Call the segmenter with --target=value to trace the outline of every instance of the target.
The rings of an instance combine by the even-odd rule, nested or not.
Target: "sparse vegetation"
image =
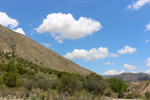
[[[127,89],[127,84],[120,79],[116,78],[107,79],[107,80],[103,79],[103,77],[95,73],[91,73],[91,74],[85,77],[85,76],[77,74],[73,74],[66,72],[62,72],[54,70],[49,69],[42,66],[38,66],[34,64],[16,56],[13,58],[7,54],[1,53],[0,54],[0,59],[1,57],[0,64],[0,93],[0,97],[11,98],[20,98],[36,100],[38,99],[42,100],[49,99],[53,100],[60,99],[65,100],[63,99],[70,100],[77,99],[78,97],[78,100],[88,100],[86,99],[93,100],[98,100],[103,99],[106,97],[104,96],[109,97],[116,98],[119,96],[124,96],[124,93]],[[141,96],[139,95],[128,94],[123,98],[141,98]],[[145,93],[145,97],[148,98],[148,93]]]
[[[131,93],[127,94],[124,98],[127,99],[140,99],[142,96],[136,93]]]

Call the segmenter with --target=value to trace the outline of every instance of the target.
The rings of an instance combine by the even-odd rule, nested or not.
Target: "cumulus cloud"
[[[13,29],[17,27],[18,27],[19,22],[17,20],[10,17],[4,12],[0,12],[0,24],[4,26],[9,27],[14,31],[24,35],[26,35],[22,28],[21,28]]]
[[[121,74],[125,72],[126,71],[122,70],[119,72],[115,70],[109,70],[105,72],[104,71],[103,75],[116,75]]]
[[[113,65],[115,64],[111,62],[108,62],[104,63],[104,65]]]
[[[46,16],[48,17],[42,21],[44,22],[37,28],[34,29],[39,33],[47,33],[47,32],[51,34],[55,39],[56,40],[60,43],[62,43],[64,38],[67,39],[77,39],[82,38],[88,35],[92,35],[95,32],[100,30],[101,28],[102,30],[102,25],[100,24],[101,23],[90,18],[82,17],[80,17],[77,21],[72,15],[72,14],[68,13],[70,14],[57,13],[53,13]]]
[[[133,4],[128,5],[128,7],[126,8],[131,9],[138,10],[139,9],[145,5],[148,4],[150,4],[150,0],[136,0],[138,1],[131,3]]]
[[[146,31],[150,31],[150,21],[149,24],[146,25]]]
[[[128,64],[124,64],[124,66],[123,67],[129,70],[134,70],[138,67],[137,66],[133,66]]]
[[[122,54],[131,54],[136,52],[138,50],[135,48],[133,48],[129,46],[125,46],[124,48],[120,48],[122,49],[117,51],[119,52],[117,53]]]
[[[118,55],[113,53],[109,53],[109,51],[107,47],[100,47],[98,48],[93,48],[88,51],[89,50],[81,49],[75,49],[71,52],[69,52],[65,55],[64,56],[65,58],[74,59],[78,59],[91,60],[100,59],[104,59],[108,57],[118,57]]]
[[[10,26],[10,28],[16,28],[18,25],[19,24],[17,20],[10,17],[4,12],[0,12],[0,24],[6,26],[6,27]]]
[[[90,60],[99,59],[103,59],[109,56],[109,52],[107,48],[106,47],[102,48],[104,47],[98,47],[100,48],[95,49],[97,48],[92,48],[92,49],[88,51],[83,49],[74,49],[72,53],[70,53],[70,52],[65,55],[64,57],[72,59],[81,59]]]
[[[26,35],[22,28],[18,28],[15,30],[14,31],[24,35]]]
[[[146,67],[150,67],[150,59],[149,57],[146,61],[147,65],[146,63]]]

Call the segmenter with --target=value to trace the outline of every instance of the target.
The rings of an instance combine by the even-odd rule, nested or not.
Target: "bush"
[[[105,89],[104,94],[105,96],[117,98],[117,93],[115,93],[109,88],[107,89]]]
[[[122,79],[118,78],[111,78],[109,79],[108,80],[109,86],[110,86],[112,90],[120,95],[121,95],[125,92],[127,91],[128,86],[127,85]]]
[[[61,80],[58,84],[58,88],[57,86],[58,92],[62,93],[61,92],[65,93],[63,92],[67,92],[71,95],[73,95],[74,92],[80,90],[81,86],[81,85],[77,79],[78,78],[74,75],[70,75],[72,74],[68,75],[65,75],[61,76]]]
[[[3,83],[3,79],[0,75],[0,85],[4,84]]]
[[[17,68],[14,63],[15,62],[11,61],[7,64],[6,68],[6,72],[4,72],[3,79],[5,84],[9,87],[17,87],[19,83],[19,76]]]
[[[23,67],[18,65],[17,67],[18,71],[18,72],[20,75],[24,75],[29,73],[29,70]]]
[[[37,87],[46,91],[50,88],[51,84],[50,85],[50,80],[42,79],[41,79],[37,81]]]
[[[128,99],[136,99],[141,98],[141,95],[134,93],[130,93],[123,98]]]
[[[104,92],[104,90],[108,88],[108,84],[100,75],[93,73],[87,76],[87,89],[95,94],[99,95],[97,94],[103,94]]]
[[[27,79],[23,81],[23,83],[24,87],[30,91],[35,87],[36,82],[35,81],[30,79]]]
[[[39,96],[40,100],[45,100],[45,99],[47,95],[45,93],[41,93]]]
[[[145,93],[145,97],[149,99],[150,99],[150,91],[148,91]]]
[[[3,79],[0,75],[0,89],[3,88],[5,88],[5,84],[3,83]]]

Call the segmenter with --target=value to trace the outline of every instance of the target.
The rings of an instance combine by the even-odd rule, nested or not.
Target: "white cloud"
[[[146,70],[145,73],[150,74],[150,70]]]
[[[64,57],[72,59],[81,59],[90,60],[99,59],[103,59],[109,56],[109,52],[107,48],[106,47],[102,48],[104,47],[98,47],[100,48],[95,49],[97,48],[92,48],[92,49],[88,51],[83,49],[74,49],[72,53],[70,53],[70,52],[65,55]]]
[[[100,24],[101,23],[90,18],[82,17],[79,18],[79,20],[76,20],[72,15],[72,14],[68,13],[70,14],[57,13],[53,13],[46,16],[48,17],[42,21],[44,22],[37,28],[34,29],[37,30],[38,33],[45,33],[47,32],[51,34],[55,39],[56,40],[60,43],[62,43],[64,38],[67,39],[77,39],[82,38],[88,35],[92,35],[95,32],[100,30],[101,28],[102,30],[102,25]]]
[[[4,26],[9,27],[14,31],[20,33],[24,35],[26,35],[22,28],[21,28],[13,29],[17,27],[18,27],[19,22],[17,20],[10,17],[4,12],[0,12],[0,24]]]
[[[150,40],[145,40],[146,43],[150,42]]]
[[[88,51],[89,50],[79,49],[75,49],[71,52],[69,52],[65,55],[64,56],[65,58],[74,59],[80,59],[91,60],[100,59],[104,59],[108,57],[118,57],[118,55],[113,53],[109,53],[109,51],[107,47],[100,47],[98,48],[93,48]]]
[[[134,70],[138,67],[137,66],[133,66],[128,64],[124,64],[124,66],[123,67],[128,69],[129,70]]]
[[[149,57],[146,61],[147,65],[146,63],[146,67],[150,67],[150,59]]]
[[[125,72],[124,70],[121,70],[121,72],[119,72],[115,70],[109,70],[105,72],[104,71],[103,75],[116,75],[121,74]]]
[[[133,48],[129,46],[125,46],[124,48],[120,48],[122,49],[117,51],[119,52],[117,53],[122,54],[130,54],[135,53],[137,49],[135,48]]]
[[[110,53],[110,57],[118,57],[118,54],[112,53]]]
[[[146,31],[150,31],[150,21],[149,24],[146,25]]]
[[[126,8],[131,9],[138,10],[139,9],[145,5],[148,4],[150,4],[150,0],[136,0],[138,1],[131,3],[133,4],[128,5],[128,7]]]
[[[105,62],[107,63],[104,63],[104,65],[114,65],[114,63],[109,62]]]
[[[0,12],[0,24],[6,26],[6,27],[10,26],[10,28],[14,28],[18,26],[18,24],[19,24],[17,20],[10,17],[4,12]]]
[[[131,4],[126,7],[129,9],[133,6]]]
[[[15,30],[14,31],[24,35],[26,35],[22,28],[18,28]]]
[[[43,45],[47,47],[49,47],[53,45],[49,43],[48,43],[40,43]]]

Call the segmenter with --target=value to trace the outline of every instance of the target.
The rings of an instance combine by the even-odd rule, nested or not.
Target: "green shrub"
[[[45,93],[41,93],[39,96],[40,100],[45,100],[45,99],[47,95]]]
[[[3,77],[0,76],[0,89],[1,89],[5,88],[5,84],[3,82]]]
[[[23,81],[23,83],[24,87],[30,91],[35,87],[36,82],[35,81],[30,79],[27,79]]]
[[[106,88],[108,89],[105,89],[104,94],[105,96],[117,98],[117,93],[114,93],[110,88]]]
[[[37,100],[36,96],[32,96],[31,99],[32,100]]]
[[[4,84],[3,83],[3,79],[0,75],[0,85]]]
[[[17,67],[19,75],[20,74],[21,75],[26,75],[24,74],[29,73],[29,70],[23,67],[18,65]]]
[[[150,91],[148,91],[145,93],[145,97],[149,99],[150,99]]]
[[[6,69],[3,75],[3,79],[5,84],[9,87],[17,87],[19,83],[19,76],[17,68],[14,63],[15,62],[11,61],[7,64]]]
[[[99,95],[97,94],[103,94],[104,92],[104,90],[108,88],[108,84],[100,75],[93,73],[87,76],[87,89],[95,94]]]
[[[30,96],[30,92],[29,91],[25,91],[25,97],[29,98],[28,97]]]
[[[59,93],[60,91],[60,93],[62,92],[65,93],[63,92],[67,92],[71,95],[73,95],[74,92],[80,90],[81,89],[81,85],[77,79],[78,78],[74,75],[70,75],[72,74],[68,75],[65,75],[61,76],[61,81],[59,82],[57,88]]]
[[[136,99],[141,98],[141,95],[134,93],[130,93],[128,94],[123,98],[128,99]]]
[[[55,80],[51,81],[51,88],[53,89],[57,89],[57,86],[60,82],[60,80]]]
[[[113,91],[121,95],[122,94],[127,91],[128,86],[127,85],[122,79],[118,78],[112,78],[108,79],[108,81],[109,85]]]
[[[50,80],[42,79],[41,79],[37,81],[37,85],[39,85],[37,87],[46,91],[49,89],[51,85]]]

